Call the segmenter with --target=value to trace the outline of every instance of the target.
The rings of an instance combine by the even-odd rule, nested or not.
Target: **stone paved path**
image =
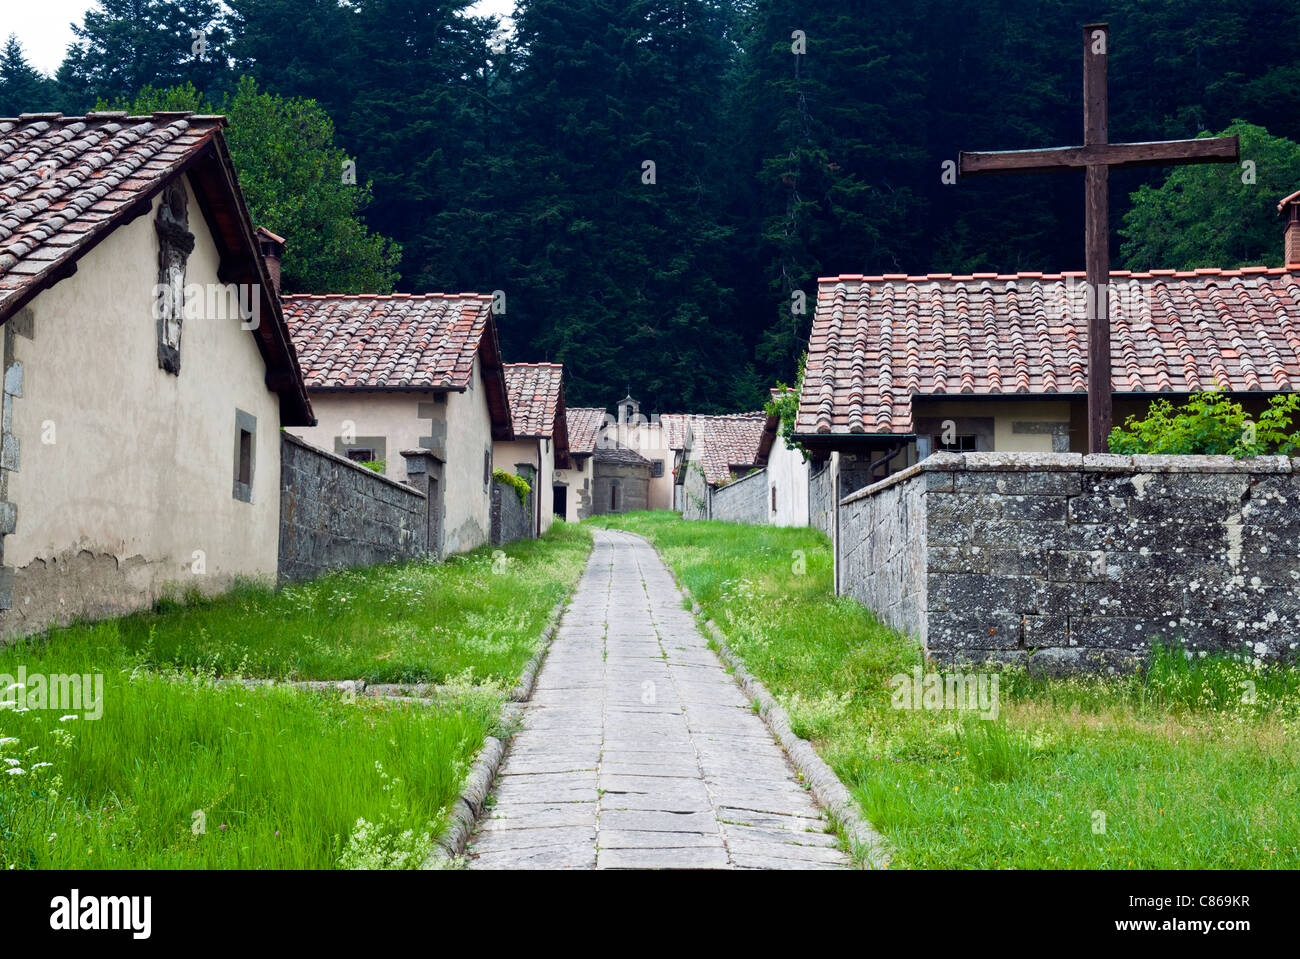
[[[701,635],[671,576],[649,543],[633,535],[597,530],[594,549],[571,606],[565,614],[494,787],[494,799],[470,844],[470,868],[837,868],[848,864],[809,793],[799,786],[787,758]]]

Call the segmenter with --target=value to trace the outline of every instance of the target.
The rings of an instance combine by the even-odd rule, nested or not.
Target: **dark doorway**
[[[553,514],[555,519],[563,520],[567,521],[567,487],[558,485],[553,487]]]

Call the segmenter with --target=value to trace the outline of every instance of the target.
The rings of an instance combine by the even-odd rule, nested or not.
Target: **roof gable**
[[[55,114],[30,114],[0,120],[0,324],[46,289],[76,272],[76,263],[118,227],[151,212],[154,197],[176,176],[186,172],[221,258],[219,279],[224,283],[250,283],[260,288],[262,321],[252,330],[266,366],[266,386],[280,396],[282,425],[310,425],[314,422],[297,361],[276,298],[272,295],[221,130],[226,118],[162,111],[148,116],[128,116],[123,112],[102,112],[74,118]]]
[[[476,357],[487,387],[494,439],[509,439],[513,436],[505,383],[489,294],[424,294],[355,294],[295,295],[283,297],[285,316],[302,365],[307,387],[313,390],[411,390],[440,392],[469,390]]]
[[[764,465],[775,435],[776,423],[763,411],[724,415],[688,415],[689,429],[687,448],[698,453],[707,484],[717,485],[731,478],[733,467],[744,468]]]
[[[796,426],[797,436],[909,434],[912,430],[911,396],[1087,394],[1087,327],[1083,273],[1009,275],[845,276],[821,280]],[[1300,388],[1300,285],[1290,271],[1260,267],[1237,270],[1154,271],[1142,274],[1112,272],[1112,387],[1118,393],[1195,392],[1217,388],[1232,391],[1289,391]]]
[[[556,464],[568,464],[569,440],[562,382],[563,366],[556,363],[516,363],[503,366],[515,438],[544,437],[552,439],[555,446]]]
[[[607,421],[608,415],[606,409],[588,408],[571,408],[566,411],[567,426],[570,451],[572,455],[588,455],[594,453],[600,433]]]

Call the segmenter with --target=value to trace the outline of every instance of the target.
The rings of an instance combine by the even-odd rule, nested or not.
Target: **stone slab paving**
[[[561,623],[493,789],[493,798],[469,846],[470,869],[625,868],[842,868],[849,864],[810,794],[800,786],[784,753],[701,635],[672,577],[648,542],[629,534],[598,530],[589,563]]]

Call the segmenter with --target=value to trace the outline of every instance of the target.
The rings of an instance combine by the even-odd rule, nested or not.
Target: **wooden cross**
[[[1112,419],[1109,296],[1108,168],[1238,161],[1240,156],[1237,136],[1167,141],[1112,144],[1108,142],[1107,24],[1093,24],[1083,27],[1084,145],[1071,147],[997,152],[961,152],[958,171],[963,175],[1051,172],[1084,168],[1086,172],[1085,242],[1089,333],[1088,390],[1089,452],[1107,452]]]

